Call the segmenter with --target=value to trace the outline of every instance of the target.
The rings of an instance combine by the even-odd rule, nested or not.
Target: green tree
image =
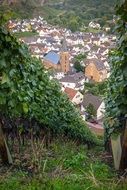
[[[74,17],[73,19],[69,21],[68,26],[69,29],[73,32],[77,31],[79,29],[79,25],[76,19]]]
[[[84,72],[84,66],[81,65],[81,63],[77,62],[74,63],[74,67],[78,73],[79,72],[81,71]]]
[[[75,59],[78,61],[84,61],[86,59],[87,55],[85,54],[80,54],[76,56],[75,55]]]
[[[96,116],[96,111],[93,105],[91,103],[87,106],[86,111],[89,115],[89,117],[90,119]]]
[[[81,71],[84,72],[85,68],[82,64],[82,61],[83,63],[86,58],[86,54],[80,54],[76,56],[75,57],[73,61],[74,63],[74,67],[78,73],[79,72]]]
[[[87,83],[87,81],[84,85],[84,87],[85,91],[89,91],[91,93],[96,96],[100,96],[105,97],[106,96],[107,86],[107,81],[102,81],[104,82],[94,83],[96,82],[91,82]]]

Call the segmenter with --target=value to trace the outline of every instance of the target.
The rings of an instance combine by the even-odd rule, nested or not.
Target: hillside
[[[54,0],[34,0],[36,1],[30,0],[29,1],[23,0],[15,1],[17,0],[6,1],[4,0],[2,1],[0,1],[1,3],[0,13],[6,10],[13,10],[14,14],[14,17],[19,17],[24,18],[36,16],[40,15],[42,16],[52,24],[56,24],[69,28],[73,30],[77,30],[82,27],[80,26],[88,25],[88,23],[92,20],[99,22],[102,26],[107,24],[107,21],[111,20],[113,18],[114,10],[114,6],[117,0],[111,0],[113,1],[108,0],[104,1],[105,0],[60,0],[62,1]]]
[[[114,148],[117,155],[106,152],[100,142],[102,138],[98,138],[90,132],[85,123],[81,118],[78,112],[65,94],[63,94],[59,85],[56,81],[51,79],[39,60],[31,56],[26,45],[19,41],[5,29],[7,25],[3,26],[5,19],[1,17],[0,28],[0,105],[0,190],[127,190],[127,164],[124,168],[119,167],[119,171],[114,169],[113,162],[113,157],[117,159],[121,158],[122,164],[127,163],[126,157],[127,153],[126,142],[127,142],[126,123],[127,104],[126,97],[127,72],[126,62],[127,58],[126,49],[127,45],[126,30],[127,3],[120,6],[117,10],[120,25],[116,25],[119,35],[117,39],[117,46],[110,56],[111,72],[107,87],[106,109],[105,128],[105,134],[106,140],[113,142],[112,151]],[[8,1],[7,3],[1,6],[8,7]],[[8,156],[8,163],[5,157]],[[20,4],[14,4],[18,7]],[[12,156],[12,162],[9,161]],[[47,6],[55,6],[50,4]]]
[[[91,20],[95,20],[101,22],[99,23],[103,25],[107,22],[105,21],[112,19],[112,17],[114,13],[114,5],[116,2],[116,0],[108,1],[110,0],[103,1],[105,0],[64,0],[63,3],[64,4],[56,3],[53,6],[53,3],[51,3],[52,7],[57,8],[55,9],[60,9],[65,11],[63,15],[61,15],[67,18],[68,18],[71,16],[79,17],[77,20],[79,19],[80,23],[81,21],[85,24],[88,24]]]
[[[14,164],[10,168],[3,166],[0,161],[0,189],[3,190],[87,190],[85,189],[94,190],[126,190],[126,184],[122,184],[122,178],[121,180],[117,177],[117,173],[107,163],[109,156],[99,149],[95,149],[89,150],[83,145],[77,146],[74,142],[67,140],[60,140],[56,139],[51,143],[49,148],[46,148],[43,143],[43,141],[37,141],[35,145],[33,142],[27,142],[27,145],[21,149],[20,154],[16,150],[16,143],[15,146],[15,152],[13,156],[15,160]]]

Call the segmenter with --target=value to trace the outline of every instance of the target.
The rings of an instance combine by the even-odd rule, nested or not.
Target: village
[[[38,17],[38,18],[22,20],[22,21],[13,20],[9,21],[8,27],[13,33],[36,32],[36,35],[24,37],[19,37],[20,41],[26,43],[31,51],[32,55],[40,59],[45,68],[49,70],[50,78],[58,81],[60,85],[63,92],[66,93],[71,102],[78,108],[83,120],[85,120],[90,128],[99,134],[103,134],[103,119],[105,108],[103,97],[95,95],[85,89],[85,84],[94,84],[103,83],[110,75],[110,66],[108,63],[108,54],[111,49],[115,47],[116,36],[110,34],[110,35],[105,32],[92,33],[90,32],[77,32],[73,33],[69,30],[54,26],[49,25],[42,17]],[[100,25],[91,22],[89,25],[91,28],[95,28],[100,29]],[[76,69],[77,62],[80,66],[81,69]],[[77,61],[76,59],[76,57],[83,57]]]

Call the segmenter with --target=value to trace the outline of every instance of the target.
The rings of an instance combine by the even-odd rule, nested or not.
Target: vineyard
[[[126,98],[127,90],[127,68],[126,64],[127,56],[127,37],[126,33],[127,25],[127,0],[126,0],[116,7],[116,12],[118,16],[116,29],[117,33],[117,48],[110,52],[110,58],[111,74],[105,85],[107,89],[105,93],[106,111],[104,124],[105,130],[105,150],[101,139],[91,132],[82,119],[79,112],[69,100],[67,96],[61,91],[61,87],[55,80],[51,79],[48,73],[44,68],[41,60],[32,57],[27,47],[24,43],[20,42],[7,30],[5,16],[0,16],[0,31],[0,157],[0,189],[3,190],[55,190],[62,190],[66,189],[73,190],[92,189],[99,190],[126,190],[127,162],[126,156],[127,154],[127,125],[126,121],[127,113],[127,102]]]

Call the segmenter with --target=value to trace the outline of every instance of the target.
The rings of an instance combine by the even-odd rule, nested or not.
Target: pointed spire
[[[68,51],[67,48],[67,44],[65,36],[64,37],[61,41],[61,46],[62,44],[61,49],[62,52],[67,52]]]

